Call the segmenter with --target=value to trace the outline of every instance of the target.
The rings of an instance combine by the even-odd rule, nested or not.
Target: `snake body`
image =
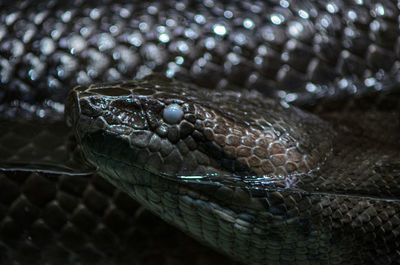
[[[253,2],[196,2],[140,3],[79,1],[68,3],[54,1],[35,3],[27,1],[14,4],[1,3],[0,50],[1,113],[3,131],[0,167],[5,170],[0,177],[3,195],[1,199],[0,254],[5,263],[15,259],[20,263],[88,263],[119,255],[110,242],[128,244],[124,235],[131,223],[128,213],[133,211],[129,203],[120,203],[120,195],[94,174],[87,183],[89,169],[69,156],[57,156],[59,150],[72,155],[73,146],[60,123],[65,99],[71,86],[81,85],[70,93],[66,106],[67,118],[88,161],[96,167],[101,175],[167,221],[189,234],[236,259],[252,264],[400,264],[399,146],[398,43],[398,2],[289,1]],[[153,76],[137,81],[119,81],[123,79],[140,78],[152,72],[159,72],[187,83],[181,83]],[[165,118],[163,110],[175,104],[183,117]],[[26,134],[27,129],[39,131],[33,139]],[[313,115],[290,104],[313,110]],[[27,248],[32,254],[25,259],[23,253]],[[105,81],[118,81],[99,85],[87,85]],[[31,170],[47,173],[22,173]]]
[[[252,264],[270,264],[276,262],[294,264],[309,262],[324,264],[331,262],[358,264],[370,264],[375,257],[380,262],[397,262],[397,242],[379,236],[370,241],[369,233],[380,233],[381,225],[373,225],[368,232],[362,230],[367,222],[389,209],[393,210],[395,219],[399,212],[398,187],[390,187],[386,192],[395,193],[394,197],[384,193],[376,194],[376,179],[386,182],[392,178],[391,173],[376,173],[379,164],[397,160],[399,153],[398,146],[382,151],[373,146],[350,146],[361,157],[352,159],[355,164],[340,167],[341,172],[328,172],[336,163],[343,164],[342,152],[347,150],[334,142],[336,153],[330,154],[335,132],[327,123],[294,107],[285,109],[276,102],[257,94],[253,95],[225,89],[223,93],[200,88],[150,75],[146,79],[116,84],[102,84],[74,88],[68,99],[67,119],[72,126],[88,161],[96,167],[99,174],[130,195],[158,215],[196,238],[237,259]],[[170,105],[183,112],[175,120],[168,116]],[[345,182],[361,188],[342,191],[337,186]],[[348,135],[342,135],[340,141],[351,140]],[[365,158],[372,159],[371,152],[375,152],[373,161],[368,162]],[[351,176],[361,170],[364,175]],[[368,152],[367,156],[359,153]]]

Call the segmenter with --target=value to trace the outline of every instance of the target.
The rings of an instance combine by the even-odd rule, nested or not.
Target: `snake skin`
[[[358,117],[360,126],[367,135],[357,135],[353,129],[350,134],[338,128],[336,139],[334,132],[327,123],[294,107],[283,109],[279,104],[261,96],[226,90],[221,93],[148,75],[144,80],[77,87],[71,92],[67,101],[66,118],[72,126],[87,160],[96,167],[99,174],[130,195],[157,215],[203,242],[237,259],[250,264],[302,264],[306,263],[323,264],[334,262],[346,264],[396,264],[400,257],[398,240],[400,203],[400,177],[398,173],[400,150],[398,133],[400,125],[398,117],[399,103],[386,107],[397,112],[391,113],[374,111],[371,118],[368,111],[364,110],[365,119]],[[172,104],[178,104],[184,112],[183,117],[174,123],[168,122],[162,111]],[[384,121],[384,117],[393,122],[393,127],[375,131],[371,129]],[[381,230],[387,220],[392,230],[388,233]],[[388,220],[381,219],[386,211],[390,212]],[[333,144],[334,154],[330,153]]]
[[[280,100],[282,104],[293,103],[313,111],[329,122],[343,136],[334,142],[338,147],[332,154],[343,159],[334,161],[324,168],[327,178],[316,182],[304,179],[299,187],[312,192],[318,186],[322,194],[311,196],[310,200],[287,196],[283,205],[293,206],[294,201],[303,212],[315,210],[324,211],[330,225],[338,225],[342,215],[351,207],[349,222],[353,228],[349,233],[355,240],[348,239],[349,248],[344,247],[319,260],[316,264],[340,264],[368,264],[399,264],[398,242],[399,228],[398,214],[399,182],[398,140],[399,124],[398,90],[399,46],[399,3],[395,1],[281,1],[259,2],[237,1],[168,2],[82,1],[31,1],[5,2],[0,3],[0,82],[1,152],[0,167],[7,170],[0,174],[0,264],[90,264],[94,263],[191,264],[232,263],[189,240],[176,231],[143,212],[139,206],[94,175],[74,174],[66,167],[59,168],[60,161],[72,161],[70,155],[41,157],[41,153],[33,150],[50,150],[42,145],[53,130],[49,126],[39,133],[41,126],[35,129],[36,140],[24,146],[22,137],[27,119],[33,129],[36,121],[59,121],[62,116],[64,99],[72,86],[142,77],[152,72],[161,72],[168,76],[206,87],[222,90],[228,87],[254,88],[263,94]],[[272,253],[270,264],[291,264],[296,256],[289,252]],[[43,171],[43,161],[48,165],[46,174],[23,172],[38,166]],[[354,168],[351,176],[339,175],[338,168]],[[378,102],[375,93],[386,92],[394,94]],[[332,193],[355,194],[353,198],[326,196]],[[18,132],[18,145],[10,144],[13,130]],[[317,252],[328,241],[312,241]],[[347,97],[362,97],[361,103],[347,102]],[[184,205],[197,206],[187,195]],[[365,246],[358,240],[359,234],[367,237]],[[358,247],[363,250],[355,254],[350,251]],[[366,184],[357,185],[360,175]],[[87,168],[78,168],[80,173],[87,173]],[[339,239],[333,235],[329,243]],[[119,196],[123,196],[123,203],[119,203]]]

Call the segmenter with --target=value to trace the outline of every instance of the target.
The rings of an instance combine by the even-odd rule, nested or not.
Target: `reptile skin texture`
[[[66,118],[72,126],[87,160],[96,167],[99,174],[130,195],[150,210],[199,240],[243,262],[251,264],[324,264],[335,262],[346,264],[394,264],[399,260],[398,251],[399,178],[397,161],[400,154],[397,133],[400,125],[394,114],[375,112],[372,116],[379,121],[368,120],[369,112],[364,110],[364,116],[357,121],[367,135],[359,135],[353,130],[349,133],[339,127],[335,129],[337,136],[327,123],[294,107],[283,109],[279,104],[261,96],[226,90],[222,93],[148,75],[144,80],[77,87],[71,92],[66,104]],[[170,122],[162,110],[172,104],[177,105],[183,110],[182,118]],[[392,128],[373,130],[383,119],[382,114],[394,123]],[[387,233],[381,230],[387,221],[391,231]],[[399,104],[395,103],[391,108],[398,111]]]
[[[225,89],[253,90],[280,103],[283,108],[295,105],[312,112],[327,123],[337,135],[332,142],[333,150],[320,166],[320,178],[301,178],[295,185],[310,196],[281,192],[266,195],[264,190],[254,191],[250,197],[256,204],[254,212],[263,212],[268,204],[277,206],[268,210],[271,216],[282,216],[288,220],[298,213],[303,224],[299,227],[288,221],[284,229],[279,221],[269,223],[272,230],[270,245],[265,246],[265,238],[260,237],[251,244],[241,248],[229,245],[233,238],[233,222],[244,232],[257,226],[237,214],[244,206],[240,201],[234,210],[219,203],[213,214],[198,209],[201,199],[229,200],[232,189],[205,191],[192,187],[180,190],[179,211],[190,213],[177,220],[160,210],[160,205],[171,208],[169,193],[138,187],[133,193],[131,185],[109,178],[170,223],[179,222],[181,229],[204,242],[204,238],[195,235],[201,231],[220,227],[218,239],[210,236],[216,233],[204,231],[217,250],[238,249],[229,256],[246,260],[252,264],[400,264],[400,205],[399,119],[399,69],[400,65],[399,6],[398,1],[201,1],[187,2],[170,1],[166,3],[130,1],[49,1],[0,2],[0,197],[0,264],[233,264],[229,258],[215,253],[158,219],[123,192],[119,191],[93,172],[93,168],[83,162],[79,148],[63,121],[64,102],[71,88],[79,85],[141,78],[153,72],[224,93]],[[293,239],[301,235],[309,240],[305,245],[294,246]],[[201,223],[210,219],[208,226]]]

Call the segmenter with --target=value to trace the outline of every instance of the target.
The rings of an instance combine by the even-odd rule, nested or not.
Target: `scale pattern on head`
[[[266,98],[255,92],[240,92],[232,90],[209,90],[174,81],[160,76],[153,75],[140,80],[77,87],[70,94],[66,116],[75,127],[77,136],[81,140],[88,158],[99,154],[153,173],[168,176],[197,175],[276,177],[280,179],[293,174],[306,173],[315,168],[329,154],[334,133],[327,124],[315,116],[293,107],[285,108],[275,101]],[[93,135],[101,135],[100,141],[105,141],[94,150],[85,147],[85,139],[93,139]],[[123,151],[115,151],[115,143],[122,143]],[[109,137],[119,140],[108,141]]]

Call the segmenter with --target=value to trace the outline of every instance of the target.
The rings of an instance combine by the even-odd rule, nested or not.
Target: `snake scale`
[[[126,195],[132,196],[145,207],[201,242],[245,264],[400,264],[400,119],[399,66],[400,51],[399,22],[400,4],[395,1],[198,1],[169,2],[77,1],[0,2],[0,143],[0,264],[192,264],[233,263],[227,259],[190,240],[181,233],[159,221]],[[66,120],[71,129],[64,124],[64,102]]]

